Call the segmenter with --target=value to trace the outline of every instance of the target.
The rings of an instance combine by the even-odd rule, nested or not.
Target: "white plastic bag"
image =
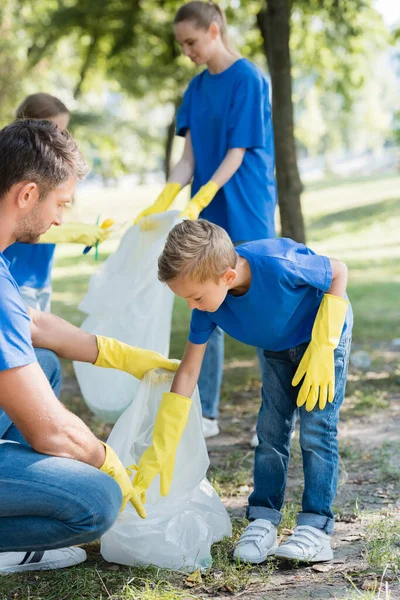
[[[173,302],[173,294],[166,285],[160,283],[157,278],[157,260],[163,249],[168,232],[178,221],[178,211],[169,211],[152,217],[151,221],[156,227],[142,232],[139,225],[130,228],[123,237],[117,251],[108,258],[90,280],[88,292],[78,308],[89,315],[80,327],[88,332],[115,338],[131,345],[153,350],[168,356]],[[139,382],[130,375],[117,370],[99,368],[87,363],[74,362],[75,371],[84,399],[91,410],[105,421],[114,423],[132,400]]]
[[[159,475],[152,483],[147,494],[146,519],[141,519],[129,503],[110,530],[101,539],[101,552],[106,561],[130,565],[139,564],[191,571],[211,565],[210,545],[231,533],[231,523],[227,512],[216,492],[205,477],[209,464],[208,454],[201,428],[201,409],[199,395],[196,388],[188,421],[177,451],[174,475],[170,491],[167,497],[161,497],[159,489],[160,484]],[[164,370],[153,370],[148,373],[141,382],[133,402],[121,416],[111,432],[108,442],[115,450],[125,467],[137,464],[144,450],[150,445],[155,418],[163,393],[170,390],[173,374]]]

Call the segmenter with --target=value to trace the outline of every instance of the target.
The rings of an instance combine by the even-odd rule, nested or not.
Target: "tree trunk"
[[[301,209],[300,196],[303,188],[298,171],[295,146],[290,53],[289,45],[290,31],[290,0],[266,0],[266,8],[260,11],[257,16],[257,22],[263,38],[263,43],[272,82],[272,107],[275,142],[276,170],[279,204],[282,232],[282,236],[291,238],[298,242],[305,242],[304,224]]]

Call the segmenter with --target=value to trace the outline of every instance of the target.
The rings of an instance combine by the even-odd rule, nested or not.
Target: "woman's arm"
[[[183,187],[190,183],[193,177],[195,161],[193,151],[190,130],[188,129],[186,133],[184,148],[182,156],[172,171],[168,179],[168,183],[179,183]]]

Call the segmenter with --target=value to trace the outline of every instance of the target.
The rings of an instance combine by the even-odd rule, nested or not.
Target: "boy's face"
[[[224,301],[229,290],[233,285],[236,278],[236,271],[233,269],[228,269],[219,279],[217,283],[214,279],[209,279],[204,282],[199,283],[188,277],[182,277],[166,282],[175,295],[184,298],[187,302],[190,309],[197,309],[201,311],[214,312],[219,308]]]

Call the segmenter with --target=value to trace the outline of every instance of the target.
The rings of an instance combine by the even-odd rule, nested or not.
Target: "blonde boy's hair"
[[[158,260],[158,279],[164,283],[182,276],[187,277],[200,283],[212,278],[216,283],[228,268],[236,268],[237,254],[233,244],[225,230],[218,226],[205,220],[194,220],[196,221],[187,220],[177,225],[170,231],[163,251]]]

